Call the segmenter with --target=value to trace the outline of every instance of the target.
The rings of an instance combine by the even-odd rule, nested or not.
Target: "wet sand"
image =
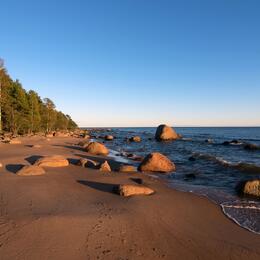
[[[194,195],[173,190],[160,181],[140,173],[130,174],[114,172],[106,173],[73,165],[77,159],[84,157],[102,161],[106,158],[91,156],[78,147],[73,145],[80,140],[76,138],[53,138],[49,141],[40,137],[21,138],[22,145],[0,144],[0,162],[3,166],[0,170],[0,259],[173,259],[260,259],[260,236],[243,229],[224,216],[219,207],[206,199]],[[23,165],[32,163],[42,155],[65,155],[72,162],[68,167],[56,168],[46,168],[46,174],[42,176],[16,176],[16,171]],[[112,192],[116,184],[135,183],[135,178],[143,178],[144,184],[156,190],[155,195],[124,198]],[[31,148],[32,144],[40,144],[42,148]],[[110,161],[114,170],[117,166],[117,162]]]

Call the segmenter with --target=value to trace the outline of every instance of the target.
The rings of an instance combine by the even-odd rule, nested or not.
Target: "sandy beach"
[[[0,259],[123,259],[260,259],[260,240],[259,236],[240,227],[224,216],[220,208],[205,198],[199,197],[192,194],[176,191],[167,187],[163,182],[141,173],[122,173],[116,172],[106,173],[74,165],[79,158],[91,158],[100,161],[109,160],[113,170],[117,167],[118,163],[105,157],[94,156],[86,153],[81,147],[74,145],[79,142],[79,138],[51,138],[49,142],[43,137],[36,136],[21,138],[22,144],[0,144],[0,162],[4,165],[0,170]],[[47,155],[62,155],[69,159],[70,163],[69,167],[51,168],[46,167],[46,174],[42,176],[18,176],[14,173],[23,165],[32,164],[38,157]],[[118,195],[113,192],[115,185],[129,183],[135,184],[136,178],[141,178],[144,184],[156,191],[154,195],[125,198]],[[39,143],[40,148],[30,147]]]

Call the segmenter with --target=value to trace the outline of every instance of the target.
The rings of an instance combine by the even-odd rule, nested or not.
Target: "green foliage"
[[[45,98],[42,100],[34,90],[26,91],[18,80],[13,81],[7,73],[5,69],[1,69],[0,72],[0,78],[1,94],[0,101],[2,113],[2,128],[4,131],[11,132],[14,134],[19,134],[54,131],[59,130],[74,130],[77,126],[75,122],[68,116],[59,111],[56,110],[55,105],[49,98]]]

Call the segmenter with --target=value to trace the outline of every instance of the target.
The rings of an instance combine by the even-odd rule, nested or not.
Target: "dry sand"
[[[103,173],[73,165],[74,159],[90,156],[78,147],[72,145],[80,140],[75,138],[54,138],[49,141],[38,137],[22,138],[23,144],[18,145],[0,144],[0,162],[3,166],[0,170],[0,259],[133,259],[260,259],[260,236],[243,229],[224,216],[219,207],[206,199],[190,194],[172,190],[160,181],[141,174],[113,173]],[[70,159],[71,164],[67,167],[57,168],[46,168],[46,175],[40,176],[16,176],[15,172],[23,165],[32,163],[41,155],[63,155]],[[155,195],[126,198],[121,197],[112,192],[114,185],[124,183],[134,183],[133,178],[142,178],[146,185],[156,190]],[[33,148],[28,145],[40,144],[42,148]],[[105,158],[98,157],[101,161]]]

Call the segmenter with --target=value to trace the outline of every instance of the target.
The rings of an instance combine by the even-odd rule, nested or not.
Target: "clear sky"
[[[50,97],[59,109],[68,114],[81,126],[153,126],[163,123],[178,126],[232,125],[237,126],[256,125],[260,126],[260,0],[155,0],[95,0],[91,1],[69,0],[40,0],[7,0],[0,3],[1,30],[0,39],[0,57],[4,58],[9,74],[14,78],[18,78],[26,89],[34,89],[43,97]]]

